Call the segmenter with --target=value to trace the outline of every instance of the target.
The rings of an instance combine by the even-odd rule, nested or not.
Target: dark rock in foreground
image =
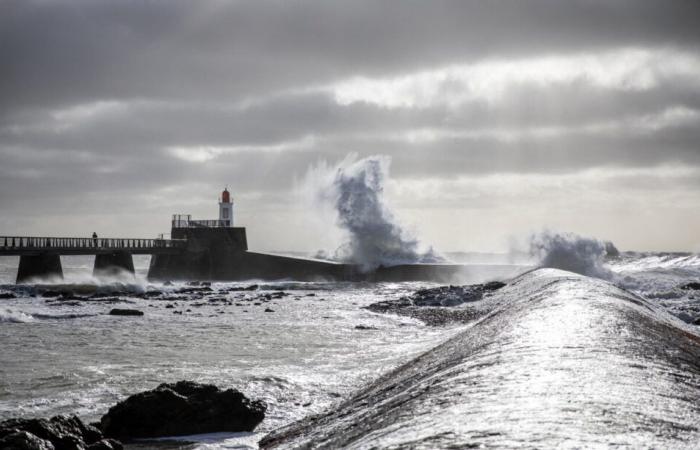
[[[0,439],[0,449],[15,450],[55,450],[55,448],[51,442],[40,438],[32,434],[25,431],[15,431]]]
[[[123,309],[115,308],[111,310],[110,309],[109,315],[124,316],[143,316],[144,314],[142,311],[133,309]]]
[[[691,282],[681,286],[681,289],[688,290],[700,290],[700,282]]]
[[[86,425],[77,416],[56,416],[50,419],[11,419],[0,422],[0,449],[39,450],[122,450],[122,445],[118,441],[110,439],[104,439],[101,431],[90,425]]]
[[[155,389],[134,395],[112,407],[101,419],[101,428],[106,436],[120,438],[138,438],[185,435],[215,432],[233,432],[252,431],[265,417],[266,406],[263,402],[249,399],[236,389],[221,390],[215,386],[201,384],[189,381],[181,381],[173,384],[162,384]]]
[[[373,303],[365,308],[371,311],[381,313],[390,313],[418,319],[431,326],[438,326],[453,323],[465,323],[470,322],[484,315],[487,311],[481,308],[472,308],[464,305],[481,300],[485,294],[495,291],[503,287],[504,283],[495,281],[490,283],[461,286],[445,286],[420,290],[409,296],[398,299]]]
[[[650,302],[603,281],[553,269],[541,269],[524,274],[484,301],[492,308],[486,316],[447,341],[376,380],[330,410],[275,431],[259,441],[262,448],[379,448],[383,449],[546,448],[697,448],[700,437],[700,336],[690,328]]]

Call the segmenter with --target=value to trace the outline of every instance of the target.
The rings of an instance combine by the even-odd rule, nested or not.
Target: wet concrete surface
[[[490,311],[452,339],[378,379],[327,413],[311,417],[269,434],[261,442],[262,447],[342,448],[538,448],[563,447],[696,448],[700,438],[700,338],[692,328],[641,298],[602,281],[552,269],[542,269],[525,274],[483,301]]]

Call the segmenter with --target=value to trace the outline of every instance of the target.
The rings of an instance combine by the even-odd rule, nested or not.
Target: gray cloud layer
[[[248,225],[262,227],[267,208],[283,209],[291,217],[303,217],[304,210],[290,205],[289,190],[309,165],[320,159],[340,160],[349,152],[392,155],[397,202],[411,204],[400,192],[426,180],[439,186],[429,203],[433,209],[454,209],[461,180],[499,175],[584,177],[594,170],[670,170],[665,184],[648,175],[614,188],[622,203],[650,191],[680,199],[674,214],[685,222],[669,227],[671,238],[652,243],[630,240],[626,245],[649,248],[700,248],[700,241],[687,230],[700,221],[689,205],[700,198],[700,187],[692,171],[700,172],[700,3],[693,1],[420,1],[382,2],[236,1],[48,1],[0,0],[0,188],[1,228],[7,232],[41,232],[41,223],[26,224],[46,213],[60,232],[77,230],[65,211],[99,216],[108,225],[110,216],[135,212],[148,215],[131,225],[130,232],[152,233],[164,227],[152,218],[187,207],[205,214],[211,206],[196,206],[227,182],[247,205],[242,207]],[[616,225],[601,214],[578,231],[615,233]],[[548,225],[537,204],[527,225]],[[268,246],[294,246],[293,230]],[[609,197],[597,192],[590,202],[613,202]],[[512,192],[519,192],[528,180],[513,181]],[[483,190],[480,204],[489,203],[488,190]],[[434,237],[441,233],[426,225],[424,231]],[[504,205],[495,205],[492,214],[501,215]],[[157,202],[157,207],[144,206],[143,201]],[[556,192],[556,184],[540,188]]]

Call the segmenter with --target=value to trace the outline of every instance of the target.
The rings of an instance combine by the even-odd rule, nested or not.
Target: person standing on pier
[[[93,232],[92,236],[94,247],[97,247],[97,242],[98,236],[96,232]]]

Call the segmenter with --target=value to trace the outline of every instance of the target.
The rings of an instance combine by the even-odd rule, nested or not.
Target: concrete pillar
[[[129,252],[115,252],[108,254],[97,254],[95,257],[93,276],[112,276],[117,275],[125,271],[133,274],[135,273],[132,256]]]
[[[63,278],[63,273],[60,259],[60,255],[43,253],[38,255],[21,255],[19,265],[16,282],[19,284],[27,281],[32,278],[38,277],[42,278],[49,277],[54,277]]]

